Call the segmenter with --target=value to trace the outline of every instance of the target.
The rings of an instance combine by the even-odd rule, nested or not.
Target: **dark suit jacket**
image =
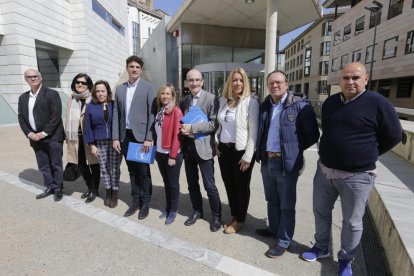
[[[130,127],[136,140],[139,142],[149,141],[153,141],[153,135],[151,129],[150,129],[154,121],[154,115],[156,112],[156,103],[155,99],[156,95],[154,87],[152,84],[142,79],[140,79],[136,88],[131,104],[129,117],[130,121]],[[112,140],[119,140],[123,142],[125,138],[126,128],[126,107],[127,81],[116,88],[114,105],[113,108],[112,135]]]
[[[33,110],[33,114],[37,130],[33,130],[29,121],[29,113],[28,106],[30,95],[30,91],[26,92],[19,97],[18,106],[18,118],[21,129],[26,136],[31,132],[44,132],[49,135],[47,136],[40,141],[50,141],[63,142],[64,138],[64,130],[61,116],[62,114],[62,108],[60,96],[57,91],[42,86],[37,96]],[[31,140],[30,139],[30,144],[37,143]]]
[[[217,122],[217,114],[219,106],[219,98],[212,94],[204,90],[202,90],[199,98],[197,104],[203,111],[207,116],[209,121],[195,124],[192,124],[192,133],[206,133],[210,134],[201,140],[197,139],[194,140],[196,149],[199,156],[204,160],[208,160],[214,157],[215,153],[214,139],[214,135],[218,125]],[[183,113],[183,114],[187,113],[192,103],[192,99],[191,95],[192,94],[188,95],[180,101],[180,107]]]

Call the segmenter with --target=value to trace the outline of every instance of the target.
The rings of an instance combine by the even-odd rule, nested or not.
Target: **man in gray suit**
[[[214,134],[217,127],[217,123],[216,119],[219,105],[217,97],[210,93],[202,89],[203,83],[203,78],[200,71],[193,69],[187,73],[187,80],[189,89],[191,93],[180,102],[180,108],[185,115],[192,106],[198,105],[208,118],[208,122],[204,122],[193,124],[183,125],[181,130],[184,137],[182,147],[184,155],[186,176],[187,178],[190,197],[193,207],[193,212],[184,223],[187,226],[193,225],[198,219],[203,218],[202,196],[200,190],[198,171],[197,165],[199,167],[202,175],[204,187],[208,196],[213,217],[213,220],[210,226],[210,231],[215,232],[221,228],[221,204],[219,194],[215,184],[214,171],[214,162],[213,158],[215,154],[214,139]],[[194,134],[202,134],[209,134],[201,139],[194,139]]]
[[[118,86],[115,93],[115,99],[113,113],[112,131],[113,147],[118,153],[122,152],[126,159],[129,142],[142,143],[144,152],[148,152],[153,140],[152,133],[150,128],[154,121],[154,109],[155,90],[153,85],[146,81],[140,78],[144,64],[142,58],[132,55],[126,61],[126,66],[129,78],[128,81]],[[131,187],[132,204],[123,216],[131,216],[139,209],[138,219],[143,219],[148,216],[152,190],[152,185],[149,164],[140,163],[126,160],[130,177]]]

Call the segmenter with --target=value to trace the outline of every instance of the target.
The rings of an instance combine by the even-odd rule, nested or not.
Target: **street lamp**
[[[374,0],[372,3],[376,6],[372,7],[363,7],[366,9],[375,14],[374,30],[372,54],[371,57],[370,66],[369,81],[368,86],[371,91],[372,89],[372,82],[373,66],[375,54],[376,39],[377,23],[378,12],[382,9],[383,5],[379,2]]]

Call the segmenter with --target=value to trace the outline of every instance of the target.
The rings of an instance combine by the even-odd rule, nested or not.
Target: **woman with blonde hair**
[[[180,171],[183,159],[182,153],[180,151],[180,131],[181,125],[180,121],[183,116],[181,109],[176,104],[176,94],[173,85],[170,84],[160,85],[157,95],[157,112],[153,128],[155,143],[157,147],[156,158],[160,172],[162,176],[165,187],[166,205],[165,209],[160,216],[161,219],[165,218],[165,224],[168,225],[174,222],[177,214],[179,195],[179,183]]]
[[[248,76],[243,68],[237,68],[229,74],[220,102],[218,117],[219,126],[216,132],[216,153],[218,157],[222,178],[225,185],[231,212],[231,218],[224,226],[224,233],[229,234],[238,232],[241,228],[246,218],[250,195],[250,185],[251,175],[254,163],[254,153],[257,135],[259,104],[256,98],[251,94]]]

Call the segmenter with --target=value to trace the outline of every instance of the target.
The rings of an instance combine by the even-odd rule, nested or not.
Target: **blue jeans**
[[[276,235],[278,245],[284,248],[288,248],[292,240],[295,228],[295,215],[296,193],[296,188],[299,172],[287,173],[283,171],[282,158],[271,158],[265,157],[262,161],[261,172],[264,186],[265,196],[267,203],[269,226],[269,230]]]
[[[316,247],[323,250],[329,249],[332,220],[332,212],[335,202],[339,196],[341,200],[342,215],[343,217],[341,235],[341,247],[338,253],[338,259],[348,259],[352,260],[356,249],[360,242],[363,229],[363,223],[362,219],[364,214],[366,205],[376,177],[372,173],[363,172],[357,173],[352,176],[345,178],[328,179],[318,166],[316,173],[314,177],[313,201],[313,205],[315,220],[315,235]]]

